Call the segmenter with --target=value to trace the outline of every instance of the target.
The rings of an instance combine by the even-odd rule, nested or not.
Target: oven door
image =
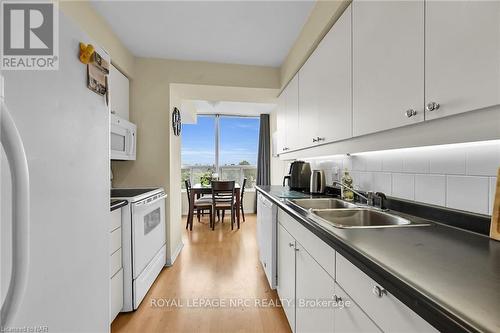
[[[155,255],[163,246],[166,242],[165,223],[165,194],[161,194],[159,197],[149,202],[144,201],[132,204],[132,251],[133,273],[133,278],[136,279]]]

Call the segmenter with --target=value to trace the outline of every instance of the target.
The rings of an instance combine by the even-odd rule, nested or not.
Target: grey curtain
[[[269,114],[261,114],[260,117],[259,145],[258,147],[257,170],[257,174],[256,185],[270,185],[270,118]]]

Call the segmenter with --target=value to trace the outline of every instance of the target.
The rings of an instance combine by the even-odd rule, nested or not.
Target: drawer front
[[[335,250],[316,236],[283,210],[279,209],[278,218],[279,222],[304,248],[323,268],[332,278],[335,278]]]
[[[112,254],[120,248],[121,248],[121,228],[116,229],[110,233],[109,252],[110,256]]]
[[[117,209],[111,212],[110,227],[109,231],[111,232],[120,227],[121,227],[121,223],[122,211],[121,209]]]
[[[114,276],[122,267],[122,253],[121,249],[119,249],[113,253],[110,257],[110,277]]]
[[[434,328],[390,293],[387,293],[379,297],[373,292],[373,288],[384,288],[368,276],[337,252],[336,257],[336,281],[345,291],[384,332],[437,332]]]
[[[334,332],[343,332],[341,333],[350,332],[355,333],[368,332],[381,333],[380,329],[375,324],[359,307],[351,298],[348,294],[344,292],[340,286],[336,282],[335,287],[335,293],[338,298],[339,296],[339,302],[343,302],[344,306],[339,306],[335,308],[334,325]]]
[[[110,324],[114,320],[123,307],[123,269],[121,269],[110,279]]]

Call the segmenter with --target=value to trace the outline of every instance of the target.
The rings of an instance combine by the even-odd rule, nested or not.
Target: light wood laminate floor
[[[132,313],[120,314],[114,321],[111,328],[113,333],[144,332],[277,332],[291,332],[282,308],[272,306],[255,306],[256,302],[265,305],[263,300],[276,303],[278,297],[275,291],[269,288],[264,272],[258,259],[258,251],[256,237],[256,215],[246,215],[246,222],[242,223],[240,230],[231,231],[229,219],[226,215],[224,224],[217,223],[215,231],[209,229],[207,216],[201,222],[194,221],[193,231],[189,232],[184,229],[186,218],[182,219],[182,225],[184,247],[174,265],[168,268],[164,268],[141,304],[138,310]],[[204,302],[211,302],[213,306],[196,306],[195,301]],[[241,301],[241,306],[229,306]],[[221,308],[215,305],[220,300]],[[166,300],[171,302],[168,306]]]

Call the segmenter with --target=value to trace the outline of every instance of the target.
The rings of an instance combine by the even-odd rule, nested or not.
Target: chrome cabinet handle
[[[385,295],[387,295],[387,291],[383,288],[377,285],[375,285],[372,290],[372,293],[379,298],[381,298]]]
[[[430,112],[438,110],[440,108],[440,104],[435,102],[431,102],[426,105],[426,111],[429,111]]]
[[[408,118],[410,118],[416,115],[417,115],[417,111],[413,109],[408,109],[405,113]]]

